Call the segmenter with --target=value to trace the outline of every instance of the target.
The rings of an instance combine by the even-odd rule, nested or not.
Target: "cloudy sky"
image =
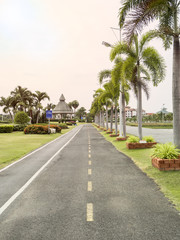
[[[50,97],[50,102],[57,104],[60,96],[63,92],[67,102],[74,100],[78,100],[80,104],[88,110],[90,109],[94,91],[99,87],[97,76],[99,71],[106,69],[111,69],[112,65],[109,59],[110,49],[102,45],[102,40],[112,44],[116,42],[119,35],[118,31],[112,31],[110,27],[118,27],[118,13],[121,0],[65,0],[0,0],[0,81],[1,85],[0,92],[0,96],[7,97],[18,85],[25,87],[34,92],[36,90],[47,92]],[[155,112],[162,108],[163,103],[172,112],[171,88],[172,74],[172,50],[166,51],[162,48],[161,42],[156,40],[152,43],[165,58],[167,67],[167,72],[165,81],[155,88],[150,85],[151,95],[148,101],[143,96],[143,108],[148,112]],[[129,105],[136,108],[136,101],[132,93],[132,95]]]

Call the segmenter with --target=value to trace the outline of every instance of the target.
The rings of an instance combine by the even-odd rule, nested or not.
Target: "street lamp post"
[[[120,118],[119,122],[120,120],[119,127],[119,136],[120,138],[123,137],[123,123],[122,108],[122,94],[121,89],[121,85],[119,82],[120,86],[120,90],[119,105],[119,120]],[[113,44],[112,46],[110,43],[103,41],[102,43],[104,46],[113,48]],[[121,29],[120,31],[120,44],[121,42]]]

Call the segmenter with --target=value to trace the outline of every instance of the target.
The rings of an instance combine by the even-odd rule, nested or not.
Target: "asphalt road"
[[[5,170],[0,173],[0,240],[49,240],[128,240],[180,240],[180,215],[167,200],[159,190],[156,184],[137,168],[129,158],[119,152],[97,132],[95,128],[90,125],[84,125],[82,128],[78,127],[69,133],[18,163]],[[37,174],[36,174],[39,169],[43,169]],[[35,176],[32,181],[28,180]]]
[[[144,136],[150,136],[150,135],[154,137],[155,141],[159,142],[160,143],[174,142],[173,141],[173,129],[154,129],[146,128],[142,128],[143,137]],[[132,134],[136,136],[138,136],[138,129],[137,127],[127,126],[126,125],[126,130],[128,134]],[[115,128],[115,125],[113,125],[113,128]],[[109,122],[109,126],[110,128],[110,124]],[[119,130],[119,125],[118,128]]]

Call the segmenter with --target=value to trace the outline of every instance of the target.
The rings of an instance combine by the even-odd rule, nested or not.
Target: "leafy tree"
[[[120,10],[120,16],[119,20],[120,26],[124,26],[126,33],[127,38],[131,40],[136,30],[142,30],[143,26],[148,24],[151,21],[158,18],[159,20],[159,26],[156,32],[163,40],[164,46],[166,50],[173,42],[173,71],[172,88],[173,92],[172,96],[173,100],[173,120],[174,142],[180,149],[180,100],[179,102],[180,94],[180,59],[179,55],[180,51],[180,44],[179,35],[180,37],[179,24],[180,0],[138,0],[123,0],[123,6]]]
[[[37,116],[36,123],[38,123],[40,113],[40,109],[41,109],[43,108],[41,104],[41,101],[46,99],[50,100],[50,99],[46,92],[35,91],[35,94],[32,95],[35,97],[35,106],[37,110]]]
[[[0,104],[0,106],[3,106],[3,112],[5,113],[9,113],[10,116],[13,121],[13,119],[11,111],[11,107],[12,97],[10,96],[6,98],[5,97],[1,97]]]
[[[71,105],[74,109],[74,114],[75,112],[75,111],[79,105],[79,102],[76,100],[75,100],[71,102]]]
[[[29,102],[30,97],[31,99],[32,93],[26,88],[22,88],[21,86],[17,86],[14,91],[11,92],[11,94],[14,99],[15,101],[16,99],[16,106],[20,108],[18,109],[21,111],[26,111],[26,107],[27,109]]]
[[[29,122],[30,118],[28,117],[27,113],[26,113],[22,111],[18,112],[17,112],[14,119],[15,123],[21,124],[25,124]]]
[[[83,107],[81,107],[81,108],[77,110],[76,115],[79,119],[80,119],[86,115],[86,109]]]

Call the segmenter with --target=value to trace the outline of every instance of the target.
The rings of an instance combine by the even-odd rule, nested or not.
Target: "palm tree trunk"
[[[173,76],[172,89],[173,107],[173,131],[174,143],[180,150],[180,48],[179,37],[174,37],[173,48]]]
[[[112,133],[113,123],[113,106],[111,106],[111,112],[110,125],[110,130]]]
[[[141,141],[142,139],[142,92],[141,85],[142,84],[138,83],[138,96],[137,107],[137,111],[138,117],[137,115],[138,119],[137,117],[138,121],[138,134]]]
[[[115,134],[117,135],[118,128],[117,123],[117,115],[118,117],[117,112],[117,106],[115,104]]]
[[[125,96],[123,92],[122,95],[122,110],[123,124],[123,137],[126,137],[126,122],[125,107]]]
[[[108,108],[106,104],[106,130],[108,130]]]
[[[104,128],[105,127],[104,120],[104,110],[102,110],[102,127]]]

